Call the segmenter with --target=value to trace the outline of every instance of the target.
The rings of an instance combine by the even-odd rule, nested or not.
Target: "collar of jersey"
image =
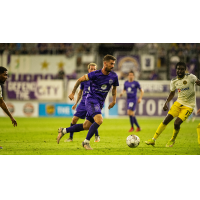
[[[185,74],[183,78],[178,78],[178,77],[177,75],[178,80],[182,80],[185,76]]]

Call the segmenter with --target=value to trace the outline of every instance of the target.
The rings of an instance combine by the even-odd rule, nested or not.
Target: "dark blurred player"
[[[197,131],[198,141],[199,147],[200,145],[200,122],[197,127]],[[200,114],[200,108],[197,112],[197,114]]]
[[[57,143],[59,144],[60,140],[64,135],[65,134],[71,132],[78,132],[89,129],[86,139],[82,142],[82,146],[86,149],[89,150],[93,150],[90,146],[90,140],[99,127],[103,122],[103,119],[101,111],[108,93],[112,86],[112,92],[113,100],[109,105],[108,109],[112,108],[116,103],[116,86],[119,86],[118,77],[116,73],[111,71],[113,70],[116,58],[115,57],[110,55],[106,55],[103,60],[103,67],[101,70],[97,70],[85,75],[78,79],[71,94],[69,96],[70,100],[73,100],[74,98],[75,93],[81,82],[87,81],[91,80],[90,87],[90,91],[86,99],[86,107],[87,111],[86,120],[83,124],[77,124],[71,127],[67,128],[59,128],[58,131]]]
[[[141,129],[136,119],[135,114],[135,110],[137,103],[140,103],[142,99],[144,92],[139,83],[140,82],[134,81],[134,72],[132,71],[130,71],[128,77],[128,82],[127,80],[124,84],[124,88],[120,95],[118,96],[122,97],[122,96],[126,91],[127,95],[127,114],[129,115],[130,119],[131,129],[128,131],[130,132],[134,131],[134,123],[137,127],[136,132],[141,131]],[[137,101],[137,92],[138,88],[140,91],[140,97]]]
[[[79,118],[84,119],[86,118],[87,111],[85,105],[85,101],[90,89],[90,82],[92,81],[84,81],[86,82],[82,82],[80,86],[80,90],[78,94],[78,96],[76,102],[73,106],[72,109],[74,110],[76,109],[76,111],[72,119],[71,126],[73,126],[78,123]],[[89,73],[97,70],[97,64],[93,63],[90,63],[88,66],[88,71]],[[100,140],[100,136],[98,134],[98,129],[95,133],[95,141],[93,142],[99,142]],[[64,142],[72,142],[73,140],[73,132],[70,132],[70,137]],[[78,107],[77,106],[77,105],[82,96],[82,99]],[[75,108],[77,107],[77,109]]]
[[[14,127],[17,126],[17,122],[16,121],[12,116],[7,107],[3,99],[2,93],[2,89],[0,85],[0,106],[4,111],[10,118]],[[7,69],[1,66],[0,67],[0,83],[3,84],[4,84],[8,77],[8,73]],[[1,145],[0,148],[1,149],[2,149]]]

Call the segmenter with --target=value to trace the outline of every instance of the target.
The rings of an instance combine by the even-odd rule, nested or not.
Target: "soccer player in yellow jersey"
[[[175,144],[175,140],[180,130],[180,126],[188,117],[193,111],[194,108],[196,104],[195,88],[195,84],[199,86],[200,86],[200,81],[195,75],[191,74],[187,74],[185,73],[186,69],[186,64],[183,62],[178,62],[176,65],[176,71],[177,77],[171,80],[170,89],[170,93],[163,107],[163,110],[166,111],[168,110],[168,104],[173,98],[175,94],[175,90],[177,89],[178,93],[178,98],[174,103],[168,113],[168,114],[162,123],[159,125],[153,138],[146,141],[144,142],[148,145],[155,145],[155,141],[164,130],[168,124],[175,117],[177,117],[174,123],[174,128],[172,137],[166,145],[166,147],[171,147]]]
[[[200,144],[200,122],[197,127],[197,131],[198,141],[199,146]],[[200,109],[196,112],[199,114],[200,113]]]

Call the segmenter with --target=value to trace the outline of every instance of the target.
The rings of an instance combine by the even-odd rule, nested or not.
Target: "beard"
[[[0,85],[1,83],[3,85],[5,82],[6,81],[2,82],[4,81],[0,81]]]

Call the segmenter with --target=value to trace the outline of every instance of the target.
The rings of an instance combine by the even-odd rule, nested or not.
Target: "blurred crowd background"
[[[68,79],[75,79],[86,73],[87,73],[87,64],[90,62],[97,62],[99,70],[102,66],[102,58],[107,54],[115,55],[118,60],[115,70],[118,74],[120,79],[125,79],[128,71],[132,69],[132,70],[136,71],[136,78],[139,80],[169,80],[175,76],[174,65],[179,61],[183,61],[187,63],[189,73],[193,73],[199,77],[200,48],[200,44],[190,43],[117,43],[0,43],[0,56],[6,55],[10,56],[15,55],[63,55],[68,58],[76,57],[76,61],[73,73],[69,74],[66,73]],[[119,60],[125,56],[133,59],[126,59],[120,66]],[[135,59],[137,63],[133,63]],[[144,54],[146,57],[143,59]]]

